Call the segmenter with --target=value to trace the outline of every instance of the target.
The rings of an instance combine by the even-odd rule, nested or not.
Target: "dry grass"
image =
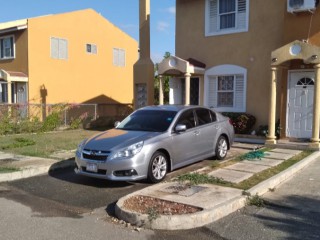
[[[82,140],[91,136],[99,131],[79,130],[69,130],[67,131],[62,131],[46,133],[30,134],[25,134],[2,136],[0,138],[0,151],[22,155],[42,157],[49,157],[52,153],[63,150],[72,150],[77,148],[77,146]],[[35,142],[31,145],[23,145],[17,146],[16,142],[17,138],[26,140],[24,142]]]

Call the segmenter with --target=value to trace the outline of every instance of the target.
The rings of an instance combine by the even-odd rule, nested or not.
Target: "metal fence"
[[[37,119],[35,120],[43,121],[47,119],[50,115],[55,114],[59,115],[61,121],[61,125],[69,126],[72,121],[79,120],[85,122],[95,121],[99,119],[106,119],[121,120],[132,112],[132,104],[65,104],[38,104],[29,103],[25,104],[0,104],[0,119],[6,117],[10,116],[11,121],[17,122],[28,119],[31,121]]]

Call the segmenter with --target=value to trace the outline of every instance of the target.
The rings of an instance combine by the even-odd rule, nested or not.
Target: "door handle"
[[[200,134],[200,130],[199,132],[198,130],[194,132],[194,135],[198,136]]]

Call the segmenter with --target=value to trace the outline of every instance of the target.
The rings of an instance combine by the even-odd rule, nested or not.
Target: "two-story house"
[[[320,7],[317,0],[186,0],[176,0],[176,55],[159,63],[159,75],[171,75],[170,86],[170,104],[202,104],[223,112],[246,112],[254,115],[257,120],[257,125],[268,124],[270,130],[267,139],[267,143],[276,143],[274,131],[276,121],[280,119],[281,131],[281,138],[305,138],[310,139],[310,147],[319,148],[320,91],[318,82],[320,81]]]
[[[47,103],[104,103],[108,101],[123,103],[133,103],[133,64],[138,60],[138,42],[132,38],[92,9],[78,11],[19,20],[0,24],[0,103],[41,103],[45,97]]]

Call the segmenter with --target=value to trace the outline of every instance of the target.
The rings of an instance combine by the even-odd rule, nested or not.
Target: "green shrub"
[[[61,125],[61,121],[60,114],[59,112],[53,112],[48,116],[47,116],[45,120],[44,119],[43,124],[40,129],[41,132],[53,131],[54,130],[59,126]]]
[[[256,133],[257,136],[267,136],[269,131],[269,126],[267,125],[260,125],[257,130]],[[280,138],[280,134],[281,128],[280,123],[280,119],[278,119],[276,123],[275,130],[275,136],[278,138]]]
[[[236,134],[250,134],[253,127],[256,121],[256,119],[253,115],[246,113],[240,113],[228,112],[224,112],[222,114],[230,118],[233,124],[234,128]]]

